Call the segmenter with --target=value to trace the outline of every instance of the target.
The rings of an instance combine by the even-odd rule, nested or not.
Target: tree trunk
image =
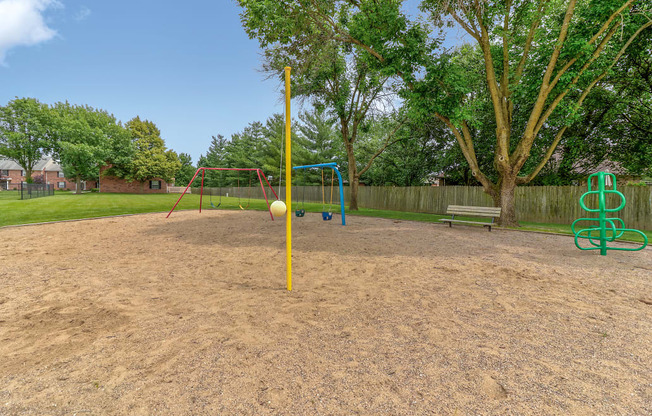
[[[32,169],[25,169],[25,182],[28,183],[33,183],[32,175],[33,173]]]
[[[76,178],[76,194],[81,194],[82,192],[81,180],[78,176],[78,178]]]
[[[350,191],[351,195],[350,199],[349,210],[358,210],[358,204],[357,199],[359,183],[359,178],[355,177],[357,178],[354,178],[350,185]]]
[[[501,215],[498,222],[500,226],[518,227],[520,226],[516,218],[515,203],[516,175],[512,175],[504,174],[499,184],[498,191],[493,197],[495,206],[501,208]]]
[[[352,146],[347,144],[346,148],[348,159],[348,171],[350,191],[350,197],[349,210],[353,211],[358,210],[358,204],[357,199],[359,182],[359,178],[357,174],[357,169],[355,157]]]

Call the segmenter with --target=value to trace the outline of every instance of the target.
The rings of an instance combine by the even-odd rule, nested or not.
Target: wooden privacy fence
[[[364,186],[359,188],[358,203],[360,207],[365,208],[438,214],[444,215],[448,205],[493,206],[492,199],[479,187],[455,186],[431,187],[368,187]],[[516,188],[515,201],[518,220],[545,223],[571,224],[576,218],[596,216],[581,209],[578,199],[587,191],[587,187],[575,186],[522,186]],[[622,210],[612,215],[623,219],[627,227],[645,230],[652,230],[652,186],[622,186],[617,189],[626,197],[626,205]],[[205,192],[243,198],[262,199],[263,195],[260,187],[247,188],[227,187],[223,188],[205,188]],[[322,191],[320,186],[293,187],[293,203],[296,203],[297,194],[307,202],[322,203]],[[607,195],[607,207],[616,207],[619,203],[618,197]],[[585,199],[587,207],[597,207],[597,196],[593,195]],[[339,204],[339,195],[336,186],[333,190],[333,204]],[[344,192],[347,205],[350,197],[350,188],[345,187]],[[325,187],[326,202],[330,201],[330,187]],[[199,193],[199,188],[192,188],[192,193]],[[285,188],[281,187],[280,195],[285,195]],[[273,188],[278,192],[278,187]]]

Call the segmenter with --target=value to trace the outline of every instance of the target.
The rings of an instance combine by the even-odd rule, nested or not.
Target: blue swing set
[[[345,215],[344,198],[343,188],[342,181],[342,177],[339,171],[335,162],[326,163],[309,165],[297,166],[293,167],[294,170],[317,168],[331,168],[338,178],[340,201],[340,205],[342,221],[342,225],[346,225]],[[327,211],[322,211],[322,219],[325,221],[331,220],[334,213]],[[323,202],[325,202],[323,184],[323,170],[322,172],[322,192]],[[304,212],[296,213],[299,218],[305,214],[305,210],[299,210]],[[331,204],[332,202],[332,188],[331,189]],[[332,186],[332,180],[330,185]]]

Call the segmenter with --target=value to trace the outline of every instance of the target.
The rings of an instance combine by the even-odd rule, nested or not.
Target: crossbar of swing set
[[[340,203],[342,222],[342,226],[346,225],[345,215],[344,198],[342,181],[342,177],[339,171],[335,162],[331,162],[327,163],[316,164],[310,165],[296,166],[292,168],[294,170],[316,168],[323,168],[328,167],[334,170],[337,175],[338,179],[340,199]]]
[[[208,170],[237,171],[256,171],[261,186],[271,219],[274,220],[263,183],[261,178],[264,178],[265,181],[277,200],[279,199],[276,193],[264,174],[260,168],[223,168],[201,167],[200,166],[182,194],[166,217],[167,218],[169,217],[192,184],[201,170],[202,172],[202,180],[200,194],[199,212],[201,213],[202,205],[205,171]]]

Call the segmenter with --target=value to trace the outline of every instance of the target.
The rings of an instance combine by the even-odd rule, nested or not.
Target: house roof
[[[12,160],[1,158],[0,159],[0,169],[3,170],[22,170],[22,167],[18,164]]]
[[[58,172],[63,170],[60,165],[54,161],[52,157],[44,157],[37,162],[33,169],[34,172],[41,171],[51,171]],[[0,170],[23,170],[24,168],[14,161],[12,160],[0,157]]]
[[[627,172],[622,166],[619,162],[609,160],[605,160],[589,173],[604,172],[611,173],[617,175],[627,175]]]

